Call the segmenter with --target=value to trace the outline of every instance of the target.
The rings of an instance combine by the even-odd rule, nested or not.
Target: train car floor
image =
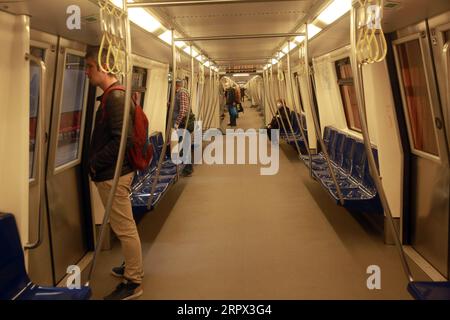
[[[138,226],[142,244],[145,273],[143,284],[145,293],[139,299],[346,299],[411,299],[406,290],[407,283],[402,271],[395,247],[384,244],[382,234],[358,215],[351,214],[343,208],[335,205],[318,183],[310,178],[308,170],[297,157],[293,148],[281,143],[279,173],[272,176],[261,176],[258,165],[196,165],[192,176],[180,180],[154,211],[145,216]],[[119,280],[111,275],[110,269],[122,263],[120,244],[116,241],[112,250],[101,252],[92,283],[93,299],[100,299],[114,289]],[[263,122],[259,113],[247,101],[238,121],[238,128],[261,128]],[[381,288],[370,290],[367,285],[370,276],[367,272],[368,266],[379,266],[381,273]],[[227,125],[228,116],[222,121]]]

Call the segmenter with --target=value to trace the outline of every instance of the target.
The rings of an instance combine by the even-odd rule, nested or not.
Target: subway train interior
[[[450,108],[450,0],[153,0],[0,0],[0,248],[0,300],[89,300],[114,299],[171,300],[450,300],[449,270]],[[144,134],[152,157],[143,167],[136,167],[130,157],[129,131],[136,133],[137,114],[147,116],[148,132]],[[91,151],[102,128],[115,133],[104,143],[115,146],[110,159],[111,176],[98,180],[98,156]],[[110,87],[95,82],[93,74],[122,86],[107,93]],[[112,97],[120,97],[118,123],[113,124]],[[180,151],[183,145],[184,155],[191,153],[192,172],[184,174],[189,162]],[[124,185],[123,167],[131,166],[128,184]],[[195,116],[193,130],[184,130]]]

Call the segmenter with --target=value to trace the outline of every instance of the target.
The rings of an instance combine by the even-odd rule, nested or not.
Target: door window
[[[62,96],[62,102],[59,122],[59,126],[57,148],[55,162],[57,168],[73,161],[79,159],[80,147],[80,138],[83,113],[83,109],[85,98],[86,79],[85,72],[85,61],[83,57],[72,54],[67,54],[65,66]]]
[[[34,179],[36,157],[35,153],[37,152],[36,148],[37,130],[39,107],[39,102],[40,86],[42,81],[41,76],[40,66],[35,63],[36,62],[30,60],[30,100],[29,129],[29,180]],[[40,48],[32,47],[30,49],[30,54],[39,59],[44,60],[45,50]]]
[[[415,149],[433,155],[438,156],[438,147],[428,89],[425,71],[419,39],[416,39],[397,45],[397,50],[400,76],[400,80],[403,90],[405,109],[407,116],[410,138]]]

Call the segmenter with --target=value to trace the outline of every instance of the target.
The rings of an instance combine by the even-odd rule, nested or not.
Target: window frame
[[[58,101],[59,105],[57,125],[57,133],[56,144],[52,155],[53,159],[53,174],[56,175],[80,164],[82,159],[83,144],[86,114],[87,110],[87,105],[89,85],[89,81],[87,77],[84,86],[83,94],[84,94],[83,100],[81,120],[79,141],[77,154],[77,158],[70,161],[64,164],[57,166],[57,161],[56,161],[59,142],[58,136],[61,122],[61,115],[64,92],[64,83],[66,67],[67,58],[69,54],[74,55],[85,59],[86,52],[81,51],[70,48],[65,48],[63,66],[61,78],[61,83],[62,83],[59,95],[60,95]]]
[[[38,183],[37,170],[36,169],[38,165],[43,165],[38,163],[38,155],[41,150],[39,150],[39,144],[38,142],[40,138],[40,133],[38,129],[39,115],[40,108],[42,107],[38,101],[36,120],[35,144],[34,148],[33,153],[32,161],[32,172],[29,172],[29,186],[34,185]],[[43,57],[35,57],[42,60],[45,65],[46,61],[47,51],[50,47],[50,45],[34,41],[30,41],[30,53],[32,48],[38,49],[43,51]],[[39,85],[41,86],[44,79],[40,76],[40,81],[41,81]],[[43,125],[45,126],[45,122]],[[31,65],[30,68],[31,71]],[[44,117],[45,119],[45,114]]]
[[[132,86],[132,95],[136,93],[141,93],[141,101],[138,101],[142,108],[144,108],[145,98],[146,93],[147,89],[148,69],[143,67],[137,66],[133,66],[133,76],[135,73],[143,75],[142,80],[143,78],[142,85],[143,86],[136,87]]]
[[[421,39],[421,33],[416,33],[393,41],[395,62],[400,89],[401,93],[403,110],[405,117],[410,145],[410,149],[411,153],[423,158],[429,159],[437,162],[441,162],[441,151],[438,134],[436,130],[436,126],[434,122],[435,117],[434,105],[430,88],[429,77],[424,54],[425,53]],[[437,151],[437,155],[432,154],[422,150],[416,149],[414,137],[412,131],[409,114],[408,106],[406,98],[405,89],[403,83],[400,61],[398,50],[398,46],[405,43],[409,42],[417,40],[419,43],[421,54],[421,60],[424,71],[426,87],[427,91],[433,126],[434,136],[436,140]]]
[[[349,115],[349,108],[352,109],[352,106],[347,106],[346,100],[344,96],[342,91],[345,86],[352,86],[356,96],[355,82],[354,81],[353,71],[349,55],[344,57],[333,61],[335,69],[336,75],[336,82],[338,86],[339,96],[340,94],[343,109],[345,117],[348,130],[350,130],[360,134],[362,133],[362,128],[357,127],[351,123]],[[345,65],[349,65],[352,72],[351,78],[342,78],[341,73],[340,66],[344,64]],[[358,117],[360,117],[359,108],[357,109]],[[354,111],[350,110],[352,112]]]

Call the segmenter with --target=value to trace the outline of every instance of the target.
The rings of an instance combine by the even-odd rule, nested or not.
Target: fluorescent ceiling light
[[[204,64],[205,67],[210,67],[210,62],[208,61],[207,60]]]
[[[128,13],[130,21],[131,21],[145,30],[152,33],[162,27],[161,23],[147,11],[145,9],[141,8],[129,8]],[[120,1],[118,0],[113,0],[116,1]]]
[[[303,36],[296,36],[294,40],[295,42],[300,43],[304,41],[305,37]]]
[[[351,9],[352,1],[353,0],[334,0],[329,6],[324,9],[318,17],[318,21],[319,20],[327,25],[332,23],[349,11]]]
[[[247,77],[251,75],[247,73],[239,73],[237,74],[233,74],[234,77]]]
[[[175,45],[180,48],[182,48],[186,46],[186,43],[183,41],[175,41]]]
[[[289,51],[289,46],[287,43],[286,45],[282,50],[283,53],[287,54]],[[295,42],[291,42],[290,46],[290,50],[292,50],[297,47],[297,44]]]
[[[278,63],[278,60],[274,58],[273,58],[271,62],[272,64],[273,65]]]
[[[152,33],[161,27],[161,24],[152,16],[145,10],[141,8],[131,8],[127,11],[129,11],[129,18],[131,21],[145,30]]]
[[[316,35],[322,31],[322,29],[318,27],[313,24],[308,24],[308,39],[310,39],[314,37]]]
[[[116,6],[120,8],[123,8],[123,1],[121,0],[110,0],[110,2],[111,2]]]
[[[191,54],[191,50],[189,46],[186,47],[182,50],[189,55]],[[195,49],[196,48],[192,48],[192,56],[195,57],[199,54]]]
[[[165,32],[158,36],[161,39],[165,42],[170,45],[172,44],[172,31],[170,30],[166,30]]]
[[[201,55],[199,55],[195,58],[200,62],[204,61],[203,60],[203,56]]]

